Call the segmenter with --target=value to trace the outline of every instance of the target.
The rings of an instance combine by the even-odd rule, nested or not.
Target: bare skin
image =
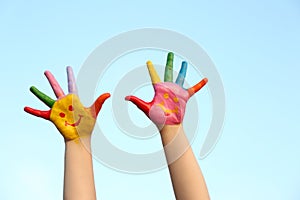
[[[168,162],[168,166],[170,174],[175,195],[177,200],[208,200],[210,199],[206,184],[203,175],[184,132],[183,128],[181,124],[177,125],[168,125],[164,126],[160,132],[162,141],[165,151],[165,155]],[[175,158],[180,157],[177,159]]]
[[[64,184],[64,200],[96,200],[96,195],[93,170],[92,156],[90,153],[90,137],[86,137],[88,138],[84,138],[84,142],[72,141],[67,141],[65,144],[65,163]]]

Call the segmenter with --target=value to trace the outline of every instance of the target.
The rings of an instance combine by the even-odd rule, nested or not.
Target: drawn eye
[[[176,104],[179,100],[177,97],[174,97],[173,100]]]
[[[68,111],[73,111],[74,109],[72,105],[70,105],[68,109],[70,110]]]
[[[65,117],[65,113],[61,112],[59,115],[60,117],[64,118]]]

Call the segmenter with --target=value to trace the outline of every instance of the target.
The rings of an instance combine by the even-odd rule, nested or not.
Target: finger
[[[57,98],[59,98],[65,96],[65,95],[59,84],[55,78],[50,71],[45,71],[45,73],[44,73],[48,80]]]
[[[37,89],[36,87],[32,86],[31,88],[30,86],[30,91],[38,98],[43,102],[49,107],[52,108],[52,107],[55,102],[55,100],[54,100],[48,96]]]
[[[149,111],[150,109],[150,105],[151,107],[150,103],[144,101],[134,96],[127,96],[126,95],[125,100],[130,101],[134,104],[148,116]]]
[[[171,52],[169,52],[167,57],[167,61],[165,69],[164,80],[166,82],[173,82],[173,64],[174,54]]]
[[[75,77],[73,72],[72,67],[68,66],[67,69],[68,85],[68,89],[69,93],[72,93],[77,94],[77,89]]]
[[[95,118],[96,118],[101,109],[102,106],[106,99],[107,99],[111,96],[110,95],[109,93],[105,93],[103,94],[96,99],[96,100],[90,108],[93,112]]]
[[[43,111],[31,108],[32,107],[24,107],[24,111],[32,115],[43,118],[48,120],[50,119],[50,115],[51,111],[50,110],[48,111]]]
[[[191,97],[193,95],[200,90],[208,81],[208,80],[209,79],[205,78],[203,79],[198,83],[192,87],[188,89],[188,92]]]
[[[181,68],[176,80],[176,84],[177,84],[182,87],[183,87],[183,84],[186,76],[187,68],[187,62],[183,61],[181,67]]]
[[[151,78],[152,84],[155,84],[161,82],[161,81],[151,61],[147,61],[147,66],[149,73],[149,74]]]

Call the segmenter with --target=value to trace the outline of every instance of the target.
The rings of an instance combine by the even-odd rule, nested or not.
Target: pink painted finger
[[[192,87],[188,89],[188,92],[190,96],[194,95],[196,93],[204,86],[205,86],[208,81],[208,80],[209,79],[205,78],[203,79],[198,83]]]
[[[47,120],[51,119],[50,118],[50,114],[51,112],[50,110],[48,111],[43,111],[31,108],[32,107],[24,107],[24,111],[32,115],[43,118]]]
[[[151,106],[151,103],[146,102],[134,96],[127,96],[126,95],[125,100],[130,101],[133,103],[140,109],[148,116],[149,115],[149,111]]]
[[[89,108],[92,110],[93,116],[94,117],[96,118],[101,109],[103,104],[106,100],[107,99],[111,96],[110,95],[109,93],[105,93],[103,94],[97,98],[93,105]]]
[[[72,68],[73,67],[68,66],[67,69],[68,85],[68,89],[69,93],[77,94],[77,88],[74,74]]]
[[[61,97],[65,96],[65,95],[59,84],[55,78],[50,71],[45,71],[45,73],[44,73],[48,80],[57,98],[61,98]]]

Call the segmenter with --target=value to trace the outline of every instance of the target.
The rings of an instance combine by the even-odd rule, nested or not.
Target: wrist
[[[75,139],[71,140],[65,140],[65,146],[68,147],[75,146],[79,147],[84,148],[88,151],[90,152],[91,150],[91,136],[87,136],[83,137],[79,137]]]
[[[160,135],[164,146],[168,145],[168,144],[173,142],[179,136],[180,138],[180,135],[184,135],[183,129],[183,125],[180,123],[181,124],[171,125],[164,125],[160,130]]]
[[[168,164],[169,165],[177,160],[190,148],[190,144],[184,132],[183,126],[182,124],[179,124],[175,125],[166,125],[160,130],[160,134],[162,143],[164,149]]]
[[[180,124],[172,124],[174,125],[164,124],[163,126],[159,127],[159,130],[160,134],[163,134],[169,132],[175,133],[174,132],[176,133],[179,129],[183,128],[183,127],[182,123],[178,123]]]

